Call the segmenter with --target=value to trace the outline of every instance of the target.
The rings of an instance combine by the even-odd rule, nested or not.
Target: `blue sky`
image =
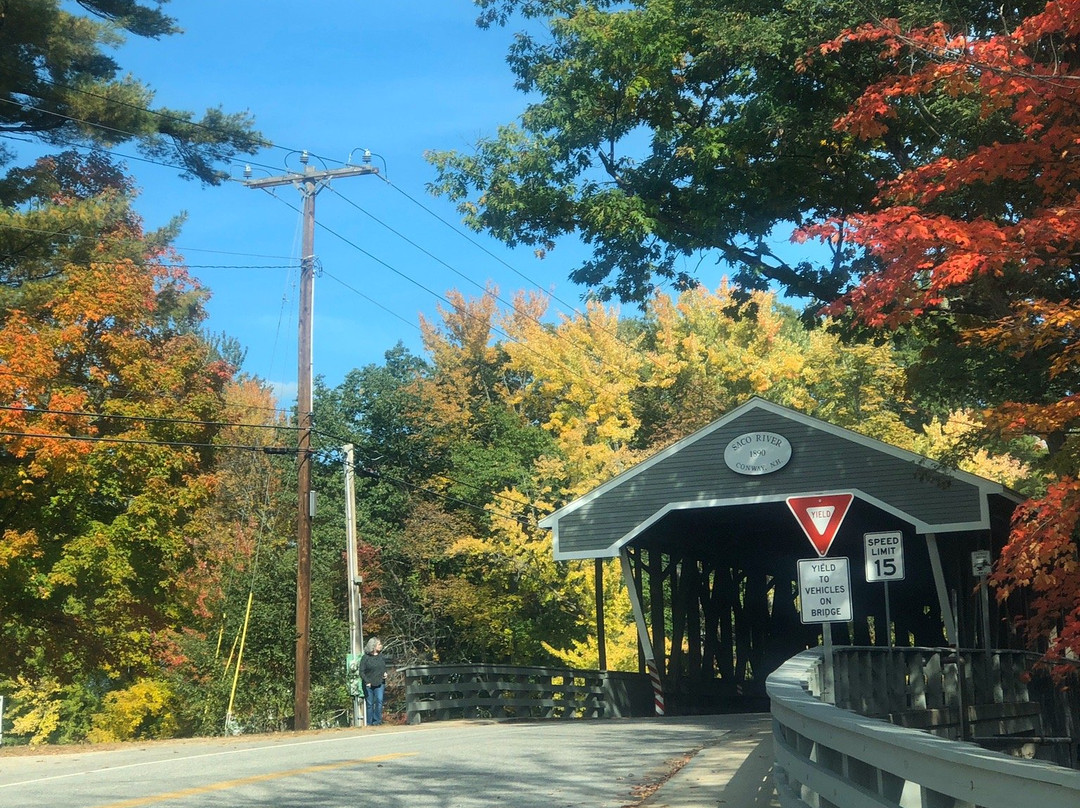
[[[440,295],[453,287],[472,297],[491,280],[505,299],[528,284],[521,274],[575,304],[581,295],[565,278],[582,253],[572,244],[540,262],[527,248],[513,252],[487,237],[466,231],[451,205],[426,193],[434,172],[423,156],[426,149],[470,149],[477,139],[514,120],[525,104],[504,61],[511,31],[477,29],[471,0],[398,0],[392,4],[329,0],[304,3],[252,0],[213,3],[174,0],[166,8],[185,32],[157,42],[130,41],[118,54],[119,62],[157,91],[156,104],[199,112],[219,103],[228,111],[250,110],[264,136],[278,146],[252,158],[255,177],[300,169],[298,150],[307,150],[333,168],[369,149],[392,186],[372,176],[338,180],[316,197],[315,252],[324,273],[315,280],[314,371],[336,386],[351,368],[378,361],[399,340],[419,352],[418,314],[436,318]],[[300,193],[289,186],[278,189],[275,196],[234,183],[210,189],[176,177],[176,172],[132,160],[128,163],[143,190],[137,206],[152,227],[183,211],[188,218],[176,243],[198,279],[212,291],[207,329],[236,337],[247,350],[246,370],[276,384],[286,400],[295,390],[298,262],[300,255]],[[239,179],[243,165],[232,168]]]
[[[526,104],[504,60],[514,29],[479,30],[472,0],[398,0],[382,3],[317,0],[301,3],[272,0],[173,0],[165,7],[185,32],[159,41],[130,40],[116,55],[122,66],[156,89],[155,105],[197,112],[220,104],[227,112],[250,111],[263,135],[277,146],[251,158],[256,177],[300,169],[298,151],[307,150],[333,169],[368,148],[392,185],[370,176],[339,180],[316,196],[315,252],[322,269],[315,290],[314,369],[333,387],[350,369],[382,361],[383,353],[400,341],[420,353],[419,314],[436,319],[439,296],[452,288],[476,297],[490,281],[508,301],[518,289],[539,287],[578,307],[583,290],[566,279],[585,254],[581,244],[563,243],[541,261],[527,247],[512,252],[490,238],[464,230],[452,205],[425,191],[435,172],[423,157],[426,150],[469,150],[478,139],[515,120]],[[232,182],[210,189],[178,177],[176,171],[132,159],[127,163],[142,191],[137,207],[151,228],[182,212],[188,217],[176,244],[197,278],[210,290],[208,330],[237,338],[247,351],[245,370],[276,385],[285,406],[295,395],[301,197],[297,190],[284,186],[273,195]],[[715,289],[723,273],[713,262],[697,265],[702,282]],[[115,153],[135,155],[132,146],[118,146]],[[231,167],[238,181],[244,165]]]

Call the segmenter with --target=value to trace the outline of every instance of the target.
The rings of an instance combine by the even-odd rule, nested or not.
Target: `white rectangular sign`
[[[885,531],[864,534],[865,566],[865,577],[868,582],[901,580],[905,578],[902,535],[901,531]]]
[[[846,622],[853,619],[852,613],[849,559],[845,557],[805,559],[798,560],[800,611],[802,623]]]

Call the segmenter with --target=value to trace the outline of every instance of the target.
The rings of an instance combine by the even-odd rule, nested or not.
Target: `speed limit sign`
[[[902,531],[885,531],[864,534],[865,560],[865,577],[868,582],[902,580],[905,576],[904,568]]]

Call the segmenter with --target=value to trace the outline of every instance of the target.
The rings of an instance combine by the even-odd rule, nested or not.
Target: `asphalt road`
[[[741,727],[740,716],[552,722],[449,722],[410,727],[391,727],[126,745],[105,751],[69,751],[37,755],[21,750],[0,750],[0,808],[194,808],[252,808],[256,806],[340,808],[462,808],[504,806],[511,808],[620,808],[634,805],[686,757]]]

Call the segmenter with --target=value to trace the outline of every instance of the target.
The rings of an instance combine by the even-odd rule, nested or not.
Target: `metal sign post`
[[[981,615],[982,619],[981,623],[982,627],[984,649],[988,655],[992,652],[992,644],[990,634],[990,621],[988,587],[987,579],[992,569],[991,552],[986,550],[979,550],[971,552],[972,574],[979,579]]]
[[[893,580],[903,580],[905,576],[902,531],[892,531],[864,533],[865,575],[867,582],[884,581],[884,590],[886,617],[886,631],[889,648],[893,647],[891,611],[889,592],[889,582]]]
[[[853,619],[852,613],[849,559],[845,557],[803,560],[798,560],[800,604],[800,617],[804,624],[823,623],[823,644],[825,668],[822,690],[822,700],[828,703],[835,703],[831,626],[831,622],[847,622]]]

